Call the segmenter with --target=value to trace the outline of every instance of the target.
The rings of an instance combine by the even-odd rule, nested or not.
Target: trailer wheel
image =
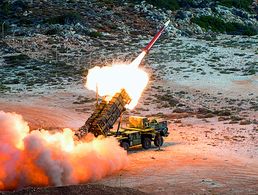
[[[151,139],[147,137],[146,137],[142,139],[142,146],[144,149],[148,149],[151,148]]]
[[[157,147],[159,147],[163,145],[164,141],[163,137],[159,135],[157,135],[154,140],[154,145]]]
[[[123,146],[124,150],[128,151],[129,149],[129,144],[126,142],[122,142],[121,145],[122,148]]]

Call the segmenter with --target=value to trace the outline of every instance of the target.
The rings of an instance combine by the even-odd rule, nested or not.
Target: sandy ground
[[[159,152],[155,147],[149,151],[145,151],[139,148],[132,150],[129,154],[131,162],[127,169],[123,171],[118,175],[107,178],[99,182],[107,185],[116,186],[124,186],[136,188],[148,193],[159,194],[241,194],[257,194],[258,188],[258,175],[257,140],[255,146],[248,141],[244,142],[231,140],[227,141],[218,138],[214,138],[210,135],[203,137],[205,130],[209,129],[209,125],[201,126],[197,124],[189,126],[179,127],[182,125],[170,124],[171,133],[166,140],[164,147]],[[213,131],[220,132],[218,128]],[[257,139],[257,134],[254,139]]]
[[[130,163],[125,169],[114,175],[103,179],[97,183],[111,186],[122,187],[129,187],[138,189],[144,192],[156,194],[187,194],[191,193],[204,194],[257,194],[258,190],[258,140],[257,125],[253,124],[246,125],[232,124],[228,124],[224,121],[218,121],[218,117],[214,117],[206,119],[199,119],[194,116],[190,116],[180,119],[182,114],[178,114],[178,116],[172,115],[166,116],[170,123],[169,127],[170,135],[165,140],[164,148],[163,146],[159,152],[156,147],[146,151],[139,147],[133,148],[128,152]],[[0,109],[9,112],[15,112],[23,115],[24,119],[28,121],[32,129],[41,128],[53,129],[58,128],[68,127],[76,129],[81,126],[89,115],[93,106],[93,102],[83,106],[89,113],[81,113],[82,105],[78,105],[72,103],[72,98],[76,99],[72,93],[59,92],[40,97],[28,96],[22,99],[16,96],[10,97],[8,101],[2,97],[0,101]],[[90,97],[95,94],[87,93]]]

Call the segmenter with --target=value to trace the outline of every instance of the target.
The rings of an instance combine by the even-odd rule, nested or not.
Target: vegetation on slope
[[[252,36],[257,34],[257,32],[253,27],[245,25],[239,23],[231,22],[225,22],[221,19],[217,17],[209,16],[202,16],[200,17],[191,19],[193,20],[191,21],[197,24],[201,27],[206,29],[207,30],[212,30],[213,32],[217,32],[226,33],[234,35],[245,35]]]
[[[221,5],[228,7],[235,7],[241,9],[243,9],[247,11],[250,11],[250,7],[253,1],[254,0],[220,0],[217,2]]]
[[[234,7],[248,11],[250,11],[250,7],[253,1],[254,0],[219,0],[215,1],[209,0],[204,0],[197,2],[199,1],[193,0],[147,0],[146,2],[160,8],[163,8],[172,10],[176,10],[180,8],[191,7],[201,7],[206,5],[206,6],[210,3],[214,3],[222,5],[228,7]],[[144,0],[131,0],[135,2],[140,2]]]

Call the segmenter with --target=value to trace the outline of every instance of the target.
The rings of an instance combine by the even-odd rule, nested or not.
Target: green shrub
[[[163,8],[171,10],[176,10],[180,8],[179,1],[177,0],[147,0],[146,2],[155,6],[159,8]],[[131,0],[131,2],[136,2],[138,3],[142,1],[143,0]]]
[[[238,23],[231,22],[233,23],[228,23],[224,24],[226,25],[226,32],[229,34],[238,34],[242,35],[253,36],[257,34],[256,30],[253,27],[245,25]]]
[[[146,2],[160,8],[164,8],[172,10],[176,10],[182,7],[195,7],[206,6],[211,2],[215,2],[218,4],[228,7],[234,7],[250,11],[250,5],[252,4],[253,0],[219,0],[215,1],[209,0],[203,0],[199,2],[194,0],[146,0]],[[131,0],[131,2],[136,2],[138,3],[144,0]],[[107,1],[112,1],[110,0],[104,0]]]
[[[8,15],[11,11],[11,3],[7,1],[4,2],[0,4],[3,4],[0,6],[0,10],[4,15]]]
[[[3,20],[0,19],[0,36],[2,36],[3,34],[2,30],[4,30],[4,35],[5,35],[9,33],[11,28],[11,27],[8,23]]]
[[[3,92],[11,90],[10,89],[10,87],[8,87],[5,85],[1,83],[0,84],[0,92]]]
[[[225,22],[221,19],[217,17],[209,16],[200,16],[202,17],[194,18],[191,21],[197,24],[201,27],[207,30],[209,29],[215,32],[228,33],[228,34],[237,35],[243,35],[252,36],[257,34],[257,31],[251,26],[244,25],[239,23],[231,22]]]
[[[200,16],[202,17],[195,18],[194,17],[191,21],[199,25],[199,26],[208,30],[209,29],[215,32],[224,32],[226,31],[225,22],[222,20],[216,17],[208,16]]]
[[[75,12],[67,12],[69,13],[64,13],[63,15],[52,17],[45,20],[45,23],[54,24],[62,24],[60,25],[69,24],[74,24],[82,21],[82,19],[81,15]]]
[[[48,29],[45,33],[47,35],[54,35],[59,33],[61,31],[57,28],[50,28],[52,29]]]
[[[20,19],[20,23],[26,25],[30,25],[34,23],[30,20],[30,19],[25,17],[21,17]]]
[[[250,9],[250,5],[252,4],[253,0],[218,0],[218,3],[221,5],[228,7],[234,7],[242,9],[249,11]]]
[[[102,36],[101,32],[90,32],[87,34],[91,37],[97,38]]]
[[[207,4],[213,1],[209,0],[204,0],[200,1],[192,0],[178,0],[178,2],[181,8],[182,7],[188,7],[186,8],[193,7],[197,8],[200,7],[205,7],[207,5],[209,5]]]
[[[102,2],[106,4],[113,4],[118,2],[115,0],[102,0],[99,2]]]
[[[19,55],[14,55],[6,57],[7,60],[8,58],[9,63],[12,64],[19,64],[23,61],[27,60],[28,58],[29,57],[23,54],[17,54]]]
[[[164,8],[172,10],[176,10],[180,8],[179,4],[177,0],[148,0],[150,1],[146,1],[149,3],[160,8]]]

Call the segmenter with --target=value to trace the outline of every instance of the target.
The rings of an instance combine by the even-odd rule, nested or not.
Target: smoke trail
[[[133,59],[135,60],[131,62],[130,66],[136,67],[137,68],[140,64],[144,57],[145,57],[146,53],[145,51],[142,51],[140,55],[135,59]]]
[[[0,190],[14,189],[29,186],[63,185],[68,184],[75,184],[97,180],[105,176],[115,172],[125,167],[128,162],[127,153],[119,145],[115,138],[90,138],[91,141],[77,142],[73,140],[73,131],[69,129],[65,129],[61,132],[53,133],[43,130],[38,130],[30,132],[28,124],[23,120],[21,116],[14,113],[6,113],[0,110]]]

